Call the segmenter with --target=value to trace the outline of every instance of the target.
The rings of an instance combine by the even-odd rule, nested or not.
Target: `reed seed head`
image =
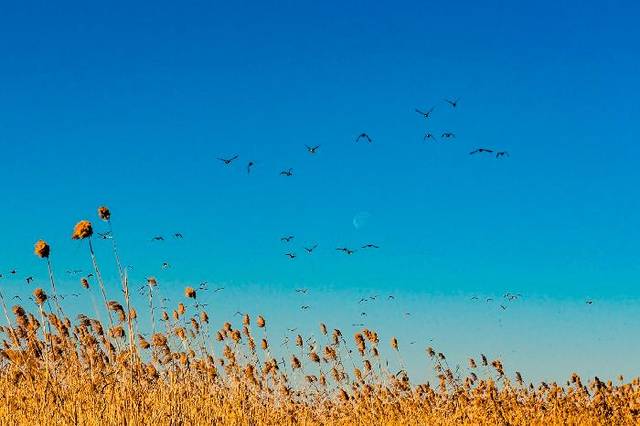
[[[92,225],[90,221],[86,220],[82,220],[75,225],[72,237],[75,240],[88,238],[92,236],[93,232]]]
[[[34,252],[38,257],[43,258],[48,258],[50,254],[50,246],[43,240],[38,240],[35,245]]]

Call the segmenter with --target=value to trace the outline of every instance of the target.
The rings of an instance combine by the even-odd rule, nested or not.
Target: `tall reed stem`
[[[89,236],[88,243],[92,262],[96,276],[97,281],[98,281],[101,292],[105,306],[107,310],[108,318],[109,320],[110,330],[113,326],[113,320],[111,312],[109,308],[105,287],[102,278],[93,247],[92,240]]]

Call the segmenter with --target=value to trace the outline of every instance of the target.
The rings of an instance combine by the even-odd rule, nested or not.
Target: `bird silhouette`
[[[164,237],[162,236],[155,236],[150,240],[153,241],[165,241]]]
[[[431,139],[435,141],[436,139],[436,137],[431,133],[429,132],[424,134],[423,140]]]
[[[307,288],[301,288],[299,289],[295,289],[296,293],[299,293],[306,294],[308,290]]]
[[[289,169],[281,171],[280,174],[282,176],[286,176],[288,177],[293,176],[293,170],[294,169],[290,168]]]
[[[287,256],[291,259],[294,259],[298,256],[294,253],[288,252],[290,253],[285,253],[285,256]]]
[[[174,238],[178,239],[182,239],[184,238],[182,233],[176,232],[178,233],[174,233]]]
[[[307,150],[310,154],[315,154],[319,148],[320,146],[321,145],[313,146],[314,147],[306,145],[305,146]]]
[[[456,137],[454,133],[450,132],[445,132],[440,136],[443,138],[447,139],[454,138]]]
[[[250,174],[251,173],[251,169],[255,164],[255,162],[253,161],[249,161],[247,165],[247,174]]]
[[[498,151],[500,152],[496,152],[496,158],[499,158],[507,156],[508,158],[509,154],[507,151]]]
[[[33,277],[31,276],[27,277],[26,278],[26,283],[29,284],[33,282]]]
[[[225,287],[219,287],[215,289],[214,292],[215,293],[216,293],[225,289]]]
[[[452,100],[446,99],[444,100],[454,108],[456,108],[459,100],[459,98]]]
[[[367,133],[362,133],[358,135],[355,141],[357,142],[361,139],[363,139],[370,143],[373,141]]]
[[[479,148],[475,150],[470,152],[469,155],[473,155],[479,153],[493,153],[494,151],[490,149],[483,148]]]
[[[415,111],[426,119],[430,118],[431,113],[434,111],[435,107],[432,107],[431,109],[425,112],[420,110],[416,108]]]
[[[593,304],[593,301],[591,300],[587,300],[585,303],[589,305]]]
[[[108,231],[104,233],[96,232],[96,233],[100,239],[106,240],[107,239],[112,239],[112,233],[109,231]]]
[[[236,155],[235,155],[232,157],[227,159],[225,158],[218,158],[218,160],[222,161],[225,165],[229,165],[240,156]]]
[[[308,305],[302,305],[301,308],[302,310],[306,310],[310,308],[310,306]]]
[[[357,251],[344,247],[340,247],[342,248],[336,248],[337,251],[342,251],[348,255],[351,255]]]
[[[363,249],[371,248],[375,249],[379,249],[380,247],[374,244],[368,243],[370,244],[366,244],[361,247]]]
[[[285,236],[280,238],[281,242],[285,243],[289,243],[293,238],[294,240],[294,236],[290,235],[289,236]]]
[[[166,270],[166,269],[170,268],[170,264],[167,262],[163,262],[161,266],[161,268]]]
[[[311,247],[304,247],[304,250],[308,253],[310,254],[317,248],[318,244],[316,244]]]

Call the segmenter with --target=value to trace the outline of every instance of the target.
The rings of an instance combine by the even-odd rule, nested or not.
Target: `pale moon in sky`
[[[353,221],[353,225],[356,230],[364,228],[367,224],[371,216],[371,214],[367,212],[359,212],[354,216]]]

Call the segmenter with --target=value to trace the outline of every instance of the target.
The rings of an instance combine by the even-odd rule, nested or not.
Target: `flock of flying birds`
[[[510,152],[481,147],[471,151],[468,155],[495,155],[495,158],[509,157]],[[365,243],[358,249],[347,247],[336,247],[335,250],[349,256],[360,250],[372,250],[381,249],[378,245],[371,243]],[[506,293],[503,297],[503,302],[499,305],[501,309],[506,310],[508,302],[515,301],[523,296],[519,294]],[[415,112],[426,120],[430,120],[435,109],[433,107],[425,111],[415,107]],[[369,144],[375,142],[367,132],[361,132],[355,139],[356,143],[363,141]],[[239,154],[227,158],[223,157],[216,158],[225,166],[230,166],[239,159]],[[456,138],[456,133],[449,131],[441,132],[440,139],[445,140],[451,140]],[[316,155],[321,145],[304,145],[309,155]],[[358,300],[359,305],[377,300],[378,295],[363,297]],[[294,177],[293,168],[288,168],[280,171],[279,175],[285,177]],[[458,108],[459,98],[454,99],[443,99],[454,110]],[[107,240],[112,238],[112,232],[108,231],[103,233],[95,232],[99,239]],[[280,236],[280,241],[284,244],[289,244],[295,239],[293,235]],[[427,131],[423,137],[423,141],[436,141],[437,137],[431,132]],[[253,159],[246,163],[246,173],[250,175],[256,163]],[[309,246],[302,247],[310,256],[318,246],[317,242]],[[157,235],[151,238],[151,242],[162,242],[166,240],[163,235]],[[288,251],[283,254],[293,261],[298,255],[293,251]],[[197,288],[201,291],[208,291],[207,281],[203,281]],[[65,271],[69,275],[79,275],[83,270],[72,269]],[[172,234],[173,239],[180,240],[185,237],[179,231]],[[300,288],[295,290],[297,294],[304,295],[309,291],[305,288]],[[80,297],[78,293],[57,295],[62,299],[69,296]],[[161,264],[162,270],[170,268],[170,263],[166,261]],[[25,280],[27,284],[33,283],[33,276],[26,276]],[[12,276],[18,274],[15,268],[7,272]],[[308,310],[312,306],[304,304],[299,309]],[[213,290],[214,294],[225,289],[224,287],[219,287]],[[473,296],[470,300],[481,301],[480,296]],[[494,298],[485,298],[485,302],[489,303],[493,302]],[[390,294],[386,299],[390,301],[396,298]],[[140,294],[144,292],[146,284],[139,289]],[[171,299],[163,297],[163,305]],[[353,326],[363,326],[363,323],[354,323]],[[409,317],[411,312],[404,312],[404,316]],[[586,304],[590,305],[594,302],[587,299]],[[363,317],[368,314],[363,311],[359,314]],[[205,307],[207,305],[199,302],[199,306]],[[85,278],[89,278],[94,275],[90,273]],[[13,299],[21,299],[17,294]],[[5,276],[0,272],[0,279]],[[131,265],[126,268],[132,269]]]

